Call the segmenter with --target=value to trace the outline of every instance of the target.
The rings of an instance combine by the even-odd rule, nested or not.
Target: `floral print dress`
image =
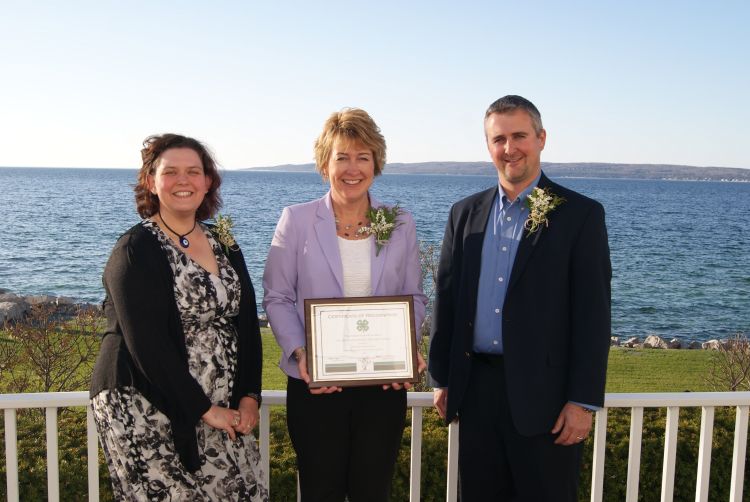
[[[174,447],[169,419],[146,400],[134,387],[124,387],[101,392],[91,400],[95,420],[111,477],[115,499],[131,501],[268,501],[268,493],[260,466],[260,456],[254,436],[237,434],[237,441],[231,441],[226,433],[200,421],[196,426],[201,468],[193,473],[185,470]],[[228,407],[237,364],[237,334],[231,318],[239,313],[241,288],[238,276],[208,229],[200,225],[214,250],[219,270],[218,276],[209,273],[178,249],[154,222],[145,219],[142,224],[157,236],[171,265],[174,276],[174,292],[185,335],[190,373],[199,383],[213,404]]]

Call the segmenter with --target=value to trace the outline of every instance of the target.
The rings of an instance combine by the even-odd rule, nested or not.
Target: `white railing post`
[[[456,420],[449,425],[448,436],[448,448],[447,471],[446,502],[456,502],[458,494],[458,466],[459,444],[459,425]]]
[[[412,413],[411,442],[410,467],[410,493],[409,498],[410,502],[419,502],[421,497],[420,489],[421,487],[421,473],[422,413],[423,408],[419,406],[412,406]]]
[[[259,451],[261,458],[261,467],[262,473],[265,477],[266,482],[269,492],[269,500],[270,498],[270,408],[267,404],[260,407],[259,430]]]
[[[734,441],[732,470],[730,490],[730,502],[741,502],[743,498],[743,491],[745,462],[748,434],[748,418],[750,406],[746,405],[737,406]]]
[[[99,482],[98,469],[99,465],[98,458],[98,436],[92,408],[89,404],[86,408],[87,418],[87,458],[88,488],[89,492],[88,499],[91,502],[98,502],[99,498]]]
[[[4,431],[6,451],[6,474],[7,498],[8,502],[19,502],[18,466],[17,443],[17,417],[15,409],[4,409],[4,423],[5,431]]]
[[[677,439],[679,422],[679,412],[680,408],[675,406],[671,406],[667,408],[667,415],[665,437],[665,444],[663,466],[661,500],[663,502],[671,502],[673,499],[675,470],[675,466]]]
[[[712,444],[712,440],[714,417],[714,408],[705,406],[702,407],[701,422],[701,427],[699,443],[699,451],[697,471],[696,493],[695,502],[707,502],[709,485]]]
[[[58,449],[57,407],[48,407],[45,409],[46,421],[47,457],[47,474],[48,496],[48,502],[59,502],[59,472]]]
[[[596,412],[595,417],[595,427],[592,464],[591,497],[590,498],[591,502],[600,502],[603,498],[603,487],[606,438],[607,420],[608,410],[604,408]]]
[[[640,467],[640,461],[642,438],[643,414],[643,407],[633,407],[631,411],[631,421],[629,441],[629,449],[626,490],[626,502],[637,502],[638,498]]]

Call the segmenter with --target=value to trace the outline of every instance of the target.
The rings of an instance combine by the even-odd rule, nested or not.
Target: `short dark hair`
[[[518,95],[506,95],[493,102],[488,108],[485,114],[485,121],[491,114],[508,114],[520,109],[528,113],[531,119],[536,134],[539,135],[543,128],[541,114],[534,104],[528,100]]]
[[[167,133],[167,134],[149,136],[144,140],[141,152],[142,160],[142,166],[139,171],[137,183],[134,188],[137,211],[142,218],[149,218],[159,211],[159,198],[149,190],[148,176],[155,174],[156,166],[160,157],[168,150],[178,148],[187,148],[196,152],[202,163],[204,174],[210,177],[211,184],[201,204],[196,212],[196,219],[205,220],[213,217],[222,205],[222,201],[219,190],[221,183],[221,177],[218,171],[216,162],[208,148],[202,143],[196,139],[176,134]]]

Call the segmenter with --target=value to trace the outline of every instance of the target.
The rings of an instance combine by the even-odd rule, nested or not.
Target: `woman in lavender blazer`
[[[406,403],[405,386],[398,384],[347,388],[333,387],[310,389],[305,354],[304,299],[356,296],[413,295],[417,333],[424,318],[427,299],[423,293],[415,225],[411,215],[403,211],[398,216],[398,225],[384,246],[377,252],[374,237],[358,230],[369,225],[367,210],[382,205],[368,193],[374,178],[381,173],[385,162],[385,141],[378,127],[367,113],[359,109],[345,109],[330,116],[315,144],[316,169],[330,185],[330,191],[320,199],[284,208],[268,256],[263,281],[265,295],[263,305],[282,353],[280,367],[288,376],[287,399],[287,424],[296,453],[303,501],[386,501],[389,497],[391,482],[405,421]],[[419,371],[424,370],[424,361],[419,355]]]

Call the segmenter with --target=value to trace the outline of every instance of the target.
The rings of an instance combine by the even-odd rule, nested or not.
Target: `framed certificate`
[[[308,372],[311,378],[310,387],[337,386],[341,387],[371,385],[398,382],[418,382],[416,335],[414,316],[413,296],[407,295],[326,299],[305,299],[305,311]]]

